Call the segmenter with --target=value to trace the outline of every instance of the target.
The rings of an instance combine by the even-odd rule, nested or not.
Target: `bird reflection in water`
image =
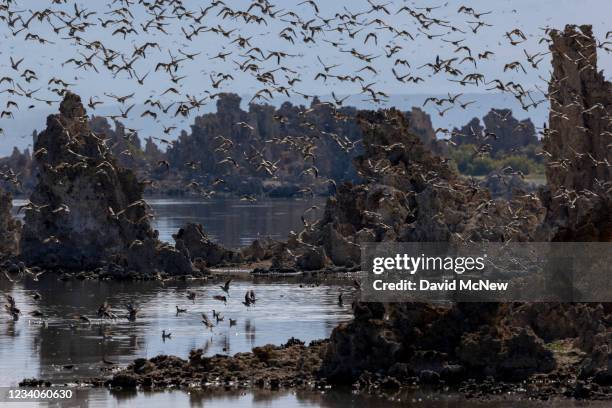
[[[230,351],[230,340],[228,335],[226,334],[224,334],[220,340],[219,343],[219,345],[224,353],[229,353]]]
[[[208,338],[203,345],[202,348],[203,355],[207,355],[208,352],[213,342],[212,338]]]
[[[246,319],[244,328],[245,332],[245,339],[249,341],[249,342],[253,347],[256,337],[256,327],[251,323],[250,319]]]

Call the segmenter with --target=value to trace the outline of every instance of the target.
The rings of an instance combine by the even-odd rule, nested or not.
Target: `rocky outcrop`
[[[102,139],[106,139],[106,144],[120,166],[131,169],[142,179],[151,178],[155,183],[148,183],[148,189],[156,193],[163,193],[161,185],[168,173],[158,162],[165,160],[165,155],[149,137],[145,141],[145,147],[141,148],[141,141],[135,131],[127,128],[119,121],[114,121],[114,128],[109,122],[107,118],[99,116],[91,116],[88,120],[89,128]],[[35,150],[33,155],[27,148],[22,152],[15,148],[10,156],[0,158],[0,187],[17,195],[30,195],[36,186],[38,170],[36,156],[45,153]],[[38,138],[38,133],[34,131],[31,142],[35,145]],[[177,190],[175,186],[173,190],[168,187],[169,183],[163,183],[163,187],[173,192]],[[176,179],[168,181],[176,184]]]
[[[351,163],[352,159],[361,153],[361,147],[357,142],[362,138],[361,129],[356,118],[357,110],[351,107],[338,108],[314,98],[309,106],[299,106],[286,102],[277,109],[269,105],[249,104],[247,111],[241,108],[241,98],[235,94],[221,94],[217,102],[217,111],[196,117],[190,131],[183,131],[177,141],[168,149],[167,156],[171,168],[164,174],[153,173],[153,179],[165,186],[190,183],[195,180],[203,189],[218,192],[235,192],[245,194],[269,194],[273,196],[284,196],[299,195],[302,187],[312,188],[315,193],[327,194],[329,185],[325,180],[330,179],[338,183],[346,181],[357,181],[359,177]],[[435,152],[442,152],[445,146],[438,142],[429,116],[418,107],[404,113],[411,132],[419,137],[424,144]],[[312,166],[314,159],[316,166],[317,176],[303,172]],[[212,183],[221,178],[223,183]]]
[[[32,191],[35,184],[36,176],[36,166],[34,165],[32,156],[27,148],[22,152],[15,147],[10,156],[0,158],[0,188],[15,195]]]
[[[391,241],[448,241],[467,240],[480,241],[531,240],[538,224],[543,220],[544,212],[537,198],[525,195],[511,201],[492,199],[488,191],[462,178],[449,167],[444,159],[431,154],[416,137],[410,134],[402,117],[397,111],[360,112],[364,135],[364,154],[354,161],[358,171],[369,183],[365,185],[342,185],[336,197],[328,199],[325,215],[318,225],[302,234],[304,241],[314,245],[330,246],[319,238],[332,229],[345,240],[356,243]],[[422,382],[452,381],[469,376],[492,375],[501,379],[524,378],[532,373],[550,371],[554,366],[554,360],[539,337],[528,329],[498,324],[507,311],[496,304],[476,304],[445,307],[411,303],[366,303],[354,302],[355,319],[333,330],[328,351],[322,367],[322,374],[335,382],[366,381],[361,377],[371,372],[379,377],[392,376],[401,382],[416,377]],[[506,229],[515,211],[519,211],[526,216],[516,223],[517,229]],[[484,364],[484,355],[491,357]]]
[[[18,250],[19,238],[21,230],[21,223],[13,218],[11,213],[12,205],[12,196],[0,189],[0,258],[9,255],[15,255]]]
[[[446,155],[446,145],[438,140],[432,124],[431,117],[420,108],[414,107],[405,113],[406,118],[409,125],[409,131],[418,137],[425,147],[435,154],[440,155]]]
[[[544,149],[549,155],[546,172],[549,192],[545,197],[548,210],[546,227],[543,237],[554,241],[612,241],[612,219],[611,215],[612,201],[612,169],[609,163],[612,159],[609,146],[612,127],[610,116],[612,109],[612,83],[606,81],[603,73],[597,70],[597,45],[590,26],[576,26],[570,25],[562,32],[554,30],[551,34],[552,42],[550,46],[553,70],[549,88],[551,107],[548,127],[543,140]]]
[[[488,145],[488,151],[494,156],[499,153],[506,154],[517,151],[530,145],[538,145],[539,143],[534,126],[530,119],[519,120],[514,117],[510,109],[491,109],[483,118],[484,127],[478,118],[474,118],[467,124],[460,129],[453,129],[451,140],[458,145],[468,144],[479,146],[484,144]]]
[[[240,253],[229,250],[218,244],[211,241],[205,233],[201,224],[197,224],[189,223],[179,230],[173,237],[176,243],[176,248],[185,254],[191,260],[198,263],[203,262],[209,267],[232,263],[238,263],[243,260]]]
[[[89,126],[85,110],[78,95],[67,93],[60,105],[60,113],[47,117],[47,128],[38,135],[34,148],[36,161],[39,167],[38,181],[29,203],[25,208],[25,223],[21,240],[21,256],[29,263],[48,268],[60,267],[64,269],[92,269],[111,262],[128,268],[167,271],[171,264],[171,273],[184,274],[191,272],[191,263],[181,259],[180,253],[175,249],[159,242],[156,231],[151,228],[149,221],[150,214],[148,206],[142,198],[143,188],[133,171],[121,167],[100,137],[93,132]]]
[[[544,207],[536,194],[523,194],[511,201],[490,199],[489,193],[461,179],[407,135],[392,111],[368,113],[364,138],[364,155],[356,160],[358,171],[370,184],[340,188],[337,197],[329,200],[323,225],[304,235],[306,239],[331,225],[348,239],[356,241],[452,241],[458,237],[475,241],[537,240],[572,241],[610,241],[610,170],[606,135],[610,134],[610,85],[596,69],[595,44],[589,27],[568,26],[564,33],[552,32],[553,69],[551,123],[544,142],[545,150],[550,153],[547,171],[550,191],[543,194]],[[422,382],[454,381],[458,378],[492,376],[497,379],[516,380],[555,369],[571,378],[596,378],[604,384],[610,377],[610,308],[605,304],[510,304],[482,303],[456,304],[444,307],[419,303],[357,303],[353,305],[355,319],[334,329],[322,368],[322,374],[337,382],[368,382],[363,376],[417,378]],[[557,358],[545,342],[559,342],[581,349],[577,356],[587,354],[587,358]],[[522,217],[511,237],[503,226],[510,222],[520,205]],[[561,367],[568,359],[575,362],[569,369]],[[584,390],[576,388],[576,396]]]
[[[355,158],[354,163],[358,173],[368,183],[362,184],[345,183],[338,186],[336,195],[327,200],[324,216],[315,225],[310,225],[295,238],[287,243],[287,249],[299,258],[307,250],[322,249],[334,265],[351,268],[360,264],[360,244],[367,242],[406,241],[452,241],[456,240],[525,241],[532,239],[536,226],[543,220],[544,212],[537,199],[524,195],[509,202],[493,200],[488,191],[463,178],[448,166],[447,160],[432,154],[412,132],[402,112],[392,109],[375,112],[363,111],[356,116],[363,133],[363,154]],[[280,252],[277,264],[287,268],[292,258],[285,252]],[[512,222],[516,228],[506,228],[516,211],[520,211],[526,216]]]
[[[546,165],[547,189],[542,195],[547,211],[546,219],[539,229],[538,239],[550,241],[575,241],[579,242],[600,241],[608,242],[612,240],[612,170],[609,164],[610,160],[609,137],[612,132],[612,122],[609,117],[612,110],[612,83],[605,80],[604,73],[597,70],[597,43],[593,35],[591,26],[581,26],[567,25],[564,31],[551,31],[552,75],[549,85],[550,103],[549,128],[545,130],[543,146],[549,157]],[[578,376],[582,379],[592,376],[606,383],[612,376],[612,368],[609,357],[612,346],[609,320],[606,316],[610,311],[610,304],[597,305],[543,305],[528,307],[519,315],[521,319],[525,319],[545,337],[573,337],[577,346],[589,353],[588,357],[582,361]]]
[[[534,193],[538,190],[537,186],[533,183],[528,182],[518,175],[514,174],[504,174],[500,172],[492,172],[483,179],[480,184],[482,188],[484,188],[488,190],[494,198],[502,198],[510,201],[513,197],[521,195],[521,194]]]
[[[308,185],[316,192],[326,193],[328,185],[321,180],[328,178],[335,180],[352,180],[357,178],[353,168],[347,165],[358,149],[353,149],[353,143],[361,137],[354,120],[355,108],[336,109],[331,105],[315,98],[309,107],[284,103],[278,109],[269,105],[250,104],[247,111],[242,109],[240,96],[233,94],[221,94],[217,101],[217,111],[196,117],[189,133],[184,131],[166,153],[170,166],[170,177],[178,177],[188,183],[195,180],[204,189],[219,192],[236,192],[242,194],[298,194],[300,187]],[[302,172],[311,167],[316,156],[317,176]],[[217,179],[223,179],[222,183],[212,183]],[[300,135],[290,140],[287,136]]]
[[[249,386],[278,390],[279,388],[298,387],[305,387],[317,381],[316,373],[320,367],[322,354],[327,343],[323,341],[313,341],[307,346],[300,340],[291,338],[284,346],[266,345],[254,348],[252,352],[236,354],[232,356],[219,354],[212,357],[206,356],[206,352],[201,349],[192,350],[187,361],[173,356],[162,355],[150,359],[140,358],[125,368],[115,373],[111,379],[106,381],[86,381],[93,384],[130,389],[139,386],[161,388],[172,386],[191,387],[203,386],[209,391],[216,389],[227,389],[234,386],[240,387]]]
[[[544,342],[529,329],[498,324],[499,317],[507,312],[506,307],[495,304],[462,304],[446,307],[417,303],[388,304],[369,303],[355,305],[355,319],[336,328],[332,334],[329,347],[322,368],[322,374],[334,382],[351,382],[357,380],[365,371],[381,376],[392,375],[402,382],[409,378],[418,378],[423,382],[443,380],[449,383],[472,377],[494,376],[499,379],[512,380],[523,379],[536,372],[549,372],[555,365],[552,353],[544,347]]]

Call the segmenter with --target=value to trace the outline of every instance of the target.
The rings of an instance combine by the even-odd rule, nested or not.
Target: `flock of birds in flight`
[[[0,113],[0,119],[10,120],[18,109],[57,104],[68,89],[77,85],[80,73],[110,74],[110,78],[128,80],[135,88],[152,82],[157,88],[140,107],[136,89],[121,95],[111,92],[89,96],[87,106],[93,111],[109,101],[120,111],[107,116],[113,120],[127,119],[134,115],[160,122],[163,117],[186,118],[220,96],[224,87],[242,75],[257,87],[250,102],[270,102],[276,97],[300,96],[311,101],[318,95],[307,92],[310,83],[321,83],[331,90],[331,99],[322,103],[337,111],[349,96],[339,97],[334,90],[337,84],[352,84],[357,94],[374,104],[384,103],[390,97],[381,84],[382,71],[390,67],[398,89],[430,80],[446,79],[463,86],[511,94],[526,111],[548,101],[548,92],[540,87],[525,87],[519,81],[486,77],[477,67],[495,57],[495,51],[471,47],[468,39],[486,35],[486,29],[494,26],[486,20],[492,12],[461,5],[454,12],[463,19],[459,22],[438,15],[450,11],[449,3],[422,7],[367,0],[357,11],[345,7],[328,16],[315,0],[297,1],[293,8],[273,4],[267,0],[254,0],[242,9],[218,0],[213,1],[205,7],[190,8],[185,0],[115,0],[106,4],[106,10],[92,10],[66,0],[53,0],[51,6],[36,9],[21,7],[16,1],[4,0],[0,3],[0,23],[4,23],[7,41],[34,42],[43,48],[60,44],[67,45],[74,55],[53,67],[54,75],[43,82],[43,75],[27,56],[9,55],[8,73],[0,78],[0,93],[9,96]],[[522,49],[525,58],[501,63],[497,71],[525,75],[529,69],[537,70],[549,51],[534,52]],[[431,61],[416,67],[406,55],[418,39],[437,43],[450,55],[431,54]],[[463,99],[465,93],[449,94],[447,98],[429,97],[424,104],[433,103],[440,117],[455,107],[465,109],[476,101]],[[186,64],[206,64],[214,68],[219,61],[224,70],[206,72],[209,82],[202,93],[184,82],[193,75]],[[525,45],[530,36],[518,28],[508,28],[502,40],[510,47]],[[175,142],[168,135],[178,128],[178,123],[163,127],[164,135],[154,137],[161,143],[171,147]],[[316,58],[314,78],[306,78],[305,59],[313,54]],[[331,137],[344,149],[353,148],[349,142],[320,129],[322,137]],[[598,48],[610,52],[612,32],[607,32],[605,41],[598,43]],[[295,143],[303,150],[304,160],[315,159],[314,152],[302,143]],[[273,175],[276,163],[262,160],[262,167]],[[544,28],[538,43],[548,43],[549,28]],[[2,174],[5,180],[17,182],[17,175],[8,171]],[[138,137],[138,129],[127,127],[126,138]],[[229,135],[220,135],[220,149],[226,149]],[[235,126],[255,131],[253,124],[241,122]],[[435,133],[450,136],[453,131],[439,127]],[[234,158],[227,157],[220,164],[238,165]],[[174,39],[171,46],[159,37]],[[286,135],[287,139],[298,139],[300,135]],[[218,50],[206,52],[217,44]],[[66,79],[67,71],[75,79]],[[280,123],[286,118],[274,117]],[[280,144],[288,140],[272,140]]]
[[[486,30],[494,25],[487,21],[493,11],[477,10],[467,5],[451,6],[447,3],[424,7],[369,0],[344,6],[327,15],[322,5],[313,0],[296,1],[293,7],[276,5],[267,0],[255,0],[241,8],[218,0],[193,8],[184,0],[112,0],[91,10],[72,1],[53,0],[47,8],[23,7],[15,0],[0,0],[0,20],[7,42],[37,43],[43,54],[46,47],[64,45],[73,55],[57,64],[48,72],[41,72],[31,56],[18,56],[19,47],[13,47],[8,59],[7,73],[0,77],[0,94],[9,96],[0,113],[0,122],[13,118],[15,111],[43,104],[54,105],[88,73],[125,80],[135,88],[120,94],[116,91],[89,96],[87,106],[94,111],[111,100],[120,112],[107,116],[113,120],[129,119],[134,114],[161,122],[162,115],[185,119],[219,97],[226,87],[243,75],[258,87],[249,102],[270,102],[276,97],[297,95],[331,108],[333,120],[341,121],[349,119],[340,109],[349,96],[340,96],[335,92],[337,84],[349,84],[367,101],[378,105],[390,97],[384,89],[383,70],[390,71],[398,89],[423,82],[445,79],[466,88],[466,92],[426,98],[423,106],[433,105],[441,117],[452,108],[466,109],[476,101],[464,99],[471,88],[511,94],[526,111],[545,103],[551,103],[551,115],[566,119],[552,92],[537,85],[524,87],[518,79],[507,80],[502,77],[507,73],[519,77],[531,70],[537,71],[551,50],[531,51],[527,46],[530,39],[547,46],[551,28],[542,28],[542,34],[536,37],[510,26],[498,43],[506,47],[522,47],[520,59],[498,63],[494,50],[470,45],[470,40],[487,34]],[[298,151],[306,164],[302,174],[318,178],[316,138],[295,134],[288,134],[267,140],[268,144],[286,145]],[[300,111],[300,126],[318,133],[318,138],[328,138],[348,153],[360,142],[319,128],[307,120],[307,115],[315,109],[311,106]],[[234,143],[230,133],[214,136],[215,150],[225,156],[218,164],[237,168],[241,164],[232,154]],[[243,157],[274,178],[279,168],[278,163],[262,150],[253,149]],[[612,30],[592,47],[585,46],[577,60],[566,54],[561,56],[575,64],[590,60],[597,49],[612,52]],[[408,56],[419,39],[440,46],[440,53],[430,52],[431,61],[417,65]],[[201,93],[186,81],[193,75],[188,64],[205,64],[213,69],[200,77],[211,80]],[[472,129],[480,141],[473,155],[486,155],[490,150],[489,139],[497,138],[496,134]],[[323,83],[332,95],[326,102],[307,91],[311,83]],[[155,137],[159,142],[171,146],[175,143],[169,135],[179,127],[176,123],[163,127],[163,137]],[[138,88],[146,85],[155,87],[138,113]],[[0,170],[0,179],[19,185],[19,174],[9,168]],[[487,62],[497,64],[498,78],[487,77],[478,67]],[[186,186],[206,196],[211,194],[210,187],[193,180]],[[235,129],[253,133],[257,131],[255,123],[236,122]],[[585,106],[578,97],[572,103],[582,107],[586,115],[604,106]],[[565,78],[540,78],[549,85],[562,86]],[[129,141],[138,136],[138,129],[125,127],[125,138]],[[562,158],[549,165],[567,168],[573,158]],[[455,131],[438,127],[436,135],[453,136]],[[372,168],[383,174],[389,166],[372,163]],[[272,119],[281,124],[289,120],[277,113]],[[41,210],[35,203],[28,203],[22,209]],[[510,167],[499,173],[523,175]],[[169,169],[170,162],[161,159],[157,165]],[[255,201],[256,197],[244,194],[242,200]],[[306,186],[300,192],[313,195],[312,189]],[[195,169],[199,162],[193,161],[184,165]],[[224,71],[215,71],[218,62],[225,67]],[[46,151],[34,151],[34,157],[45,155]],[[591,156],[596,166],[610,164],[596,160]],[[307,229],[310,225],[303,214],[302,221]],[[64,205],[54,211],[71,211]],[[313,67],[304,63],[312,56]],[[212,187],[225,181],[218,177]],[[141,200],[129,205],[147,205]],[[543,127],[542,134],[551,131]]]
[[[43,81],[43,73],[25,56],[9,55],[8,73],[0,78],[0,93],[9,96],[0,113],[0,136],[2,120],[10,120],[17,109],[31,109],[42,103],[49,105],[57,104],[68,90],[77,85],[82,73],[110,74],[113,79],[126,79],[133,87],[143,87],[150,82],[156,85],[139,112],[136,88],[122,95],[111,91],[89,96],[87,106],[93,111],[110,101],[120,112],[108,115],[111,120],[123,120],[135,115],[161,123],[163,117],[186,118],[217,98],[241,74],[258,87],[249,102],[270,102],[276,97],[297,95],[313,102],[319,96],[306,91],[311,83],[321,83],[331,90],[331,99],[319,103],[332,109],[334,121],[344,121],[349,118],[339,110],[349,96],[337,96],[334,85],[351,84],[358,95],[375,105],[386,102],[390,96],[383,89],[383,71],[389,68],[398,89],[423,82],[444,79],[468,88],[465,92],[427,98],[423,105],[433,105],[441,117],[454,108],[466,109],[477,101],[464,99],[470,88],[511,94],[526,111],[554,98],[541,86],[524,87],[518,79],[503,80],[503,74],[526,74],[529,69],[537,71],[549,51],[528,51],[526,44],[531,36],[516,27],[506,29],[500,45],[522,48],[523,58],[501,63],[497,68],[499,78],[487,78],[477,67],[497,57],[493,50],[471,47],[469,39],[486,35],[486,29],[494,25],[486,21],[492,12],[461,5],[453,12],[462,21],[439,16],[452,11],[448,3],[421,7],[369,0],[352,10],[346,6],[327,16],[315,0],[297,1],[292,8],[276,5],[267,0],[254,0],[242,9],[217,0],[203,7],[192,8],[183,0],[114,0],[101,9],[92,10],[66,0],[53,0],[49,7],[36,9],[21,7],[16,1],[0,1],[0,24],[4,22],[5,40],[33,42],[44,48],[58,44],[67,45],[74,55],[51,69],[53,76]],[[319,170],[316,165],[317,138],[329,138],[348,153],[360,142],[322,129],[307,120],[311,107],[300,112],[300,126],[319,134],[316,138],[297,134],[288,134],[265,141],[297,151],[307,165],[302,174],[318,178]],[[443,50],[428,62],[417,66],[406,56],[419,39],[440,45]],[[264,151],[253,148],[251,153],[242,152],[246,160],[275,179],[280,166]],[[232,157],[233,142],[230,134],[215,136],[215,151],[226,154],[218,163],[234,170],[240,167],[239,159]],[[193,75],[187,64],[205,64],[213,68],[207,75],[210,82],[199,94],[192,84],[183,85]],[[473,156],[489,154],[489,140],[498,136],[479,130],[471,130],[480,141]],[[213,187],[226,181],[218,177],[209,187],[192,180],[187,186],[205,198],[215,193]],[[163,135],[153,137],[170,148],[175,142],[169,135],[178,128],[178,122],[163,127]],[[0,179],[20,186],[19,175],[9,168],[0,169]],[[434,131],[450,144],[456,131],[440,127]],[[236,129],[256,133],[255,124],[237,121]],[[596,47],[610,53],[612,31]],[[128,143],[138,136],[138,129],[126,127],[124,136]],[[537,44],[550,42],[550,28],[543,28]],[[313,78],[306,77],[313,67],[303,62],[315,55]],[[588,60],[597,49],[585,49],[581,59]],[[168,170],[171,163],[161,159],[157,165]],[[288,120],[279,114],[272,119],[281,124]],[[312,189],[306,185],[299,192],[313,195]],[[256,197],[246,194],[240,199],[255,202]],[[504,173],[521,175],[513,169],[504,169]],[[184,166],[198,168],[195,159]],[[551,78],[560,86],[565,78]],[[35,151],[34,156],[44,155],[46,151]],[[162,37],[174,39],[170,46]],[[223,71],[214,69],[221,62]],[[585,111],[602,108],[584,107]],[[216,44],[217,50],[208,52]]]

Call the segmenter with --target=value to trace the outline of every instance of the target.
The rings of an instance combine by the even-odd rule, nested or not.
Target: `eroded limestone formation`
[[[493,200],[489,192],[461,177],[449,167],[446,160],[431,153],[418,138],[409,131],[409,126],[402,112],[393,109],[374,112],[364,111],[356,115],[363,132],[364,153],[353,161],[357,171],[367,182],[363,184],[346,183],[338,186],[336,195],[328,199],[323,218],[288,241],[285,248],[280,248],[273,266],[283,269],[290,267],[307,252],[314,265],[325,265],[328,257],[332,265],[353,268],[360,263],[360,244],[366,242],[404,241],[445,241],[468,240],[479,241],[530,240],[538,223],[543,219],[544,213],[537,198],[527,195],[521,196],[512,201]],[[526,216],[512,220],[516,210]]]
[[[544,194],[544,208],[535,194],[520,195],[517,201],[489,200],[487,192],[478,190],[455,175],[400,132],[390,112],[370,113],[369,131],[364,130],[365,155],[356,163],[370,183],[364,186],[348,187],[349,195],[340,190],[337,198],[328,202],[326,216],[316,230],[333,227],[349,240],[362,235],[366,241],[394,240],[451,241],[459,236],[477,241],[531,240],[540,239],[558,241],[608,241],[610,237],[609,189],[611,180],[607,145],[610,128],[610,85],[596,69],[596,45],[589,27],[568,26],[564,32],[552,32],[553,69],[551,123],[544,147],[550,154],[547,171],[550,192]],[[358,381],[360,385],[376,377],[380,384],[387,375],[402,381],[417,376],[421,382],[455,381],[462,378],[492,376],[499,379],[521,379],[535,373],[557,372],[570,378],[610,378],[610,308],[605,304],[511,304],[479,303],[439,306],[420,303],[361,303],[357,301],[353,304],[355,319],[340,325],[333,331],[321,373],[334,381]],[[503,227],[516,218],[500,209],[523,205],[513,237]],[[367,234],[361,230],[368,219],[385,219],[385,234],[380,238],[380,227]],[[545,343],[557,342],[565,351],[577,347],[574,360],[558,356]],[[398,199],[400,203],[390,208],[407,210],[407,219],[402,213],[385,211],[380,204]],[[372,200],[367,199],[381,185],[389,190]]]
[[[355,160],[355,165],[368,184],[356,186],[348,185],[341,186],[336,197],[328,200],[324,218],[311,231],[302,233],[303,240],[314,245],[320,245],[328,252],[340,243],[355,243],[390,241],[482,241],[531,240],[538,224],[543,220],[544,212],[536,196],[522,195],[512,201],[492,199],[488,191],[462,178],[449,167],[444,159],[431,154],[416,137],[410,134],[401,116],[394,110],[360,113],[364,136],[364,155]],[[530,328],[499,324],[499,318],[507,312],[495,304],[440,306],[404,303],[396,304],[362,303],[356,301],[354,305],[355,320],[339,326],[333,331],[328,352],[323,362],[322,374],[334,381],[367,381],[362,377],[368,373],[392,376],[401,382],[416,376],[423,382],[452,381],[466,376],[487,374],[509,379],[523,378],[531,373],[549,371],[555,366],[552,354],[545,348],[543,342]],[[526,217],[514,217],[518,210]],[[332,263],[339,260],[332,256]],[[319,237],[331,237],[331,241]]]
[[[536,134],[535,127],[530,119],[519,120],[514,117],[510,109],[491,109],[483,118],[483,125],[478,118],[474,118],[467,124],[460,129],[454,129],[451,140],[458,145],[470,144],[479,146],[484,143],[489,144],[491,154],[495,155],[500,152],[506,154],[526,147],[530,145],[538,145],[538,140]]]
[[[34,155],[39,167],[38,182],[25,209],[25,223],[21,240],[21,257],[29,263],[48,268],[59,267],[66,269],[90,269],[111,263],[129,269],[153,271],[157,270],[177,274],[191,273],[191,262],[176,249],[159,241],[149,222],[149,208],[142,198],[143,186],[137,179],[133,171],[120,167],[102,139],[89,128],[87,115],[78,95],[67,93],[60,105],[60,113],[47,117],[47,128],[38,135],[34,148]]]
[[[4,256],[16,254],[18,250],[19,236],[21,229],[21,223],[13,218],[11,214],[12,204],[12,197],[10,193],[5,192],[0,188],[0,259]]]
[[[552,43],[550,47],[553,57],[552,62],[553,72],[549,87],[551,106],[549,118],[549,128],[544,138],[544,150],[550,154],[546,172],[550,192],[546,204],[548,208],[546,238],[555,241],[610,241],[612,237],[612,220],[611,216],[612,200],[611,178],[612,172],[611,162],[610,137],[612,130],[612,83],[606,81],[603,73],[597,71],[597,44],[592,34],[591,26],[571,26],[566,27],[564,32],[556,31],[551,32]]]

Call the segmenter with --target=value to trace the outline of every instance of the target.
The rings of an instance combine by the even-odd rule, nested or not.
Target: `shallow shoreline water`
[[[206,281],[160,283],[155,281],[141,282],[58,281],[54,276],[49,276],[38,282],[28,281],[9,285],[5,280],[0,283],[1,292],[13,296],[22,313],[19,321],[13,321],[7,316],[0,321],[0,385],[15,385],[24,378],[35,377],[58,382],[68,382],[86,377],[100,377],[108,366],[103,360],[125,365],[137,358],[148,358],[161,354],[170,354],[185,358],[193,348],[205,348],[207,355],[220,354],[232,355],[237,352],[246,352],[256,346],[285,343],[292,336],[307,342],[328,336],[336,325],[351,318],[350,307],[351,290],[345,284],[310,281],[303,283],[286,279],[234,279],[228,295],[219,288],[225,279],[220,277]],[[117,319],[103,319],[96,316],[97,308],[107,300]],[[247,308],[242,303],[245,291],[253,289],[258,299],[256,305]],[[125,319],[127,303],[134,303],[140,310],[135,321]],[[205,313],[216,325],[211,331],[201,323],[201,313]],[[337,298],[340,291],[344,292],[345,304],[338,305]],[[213,309],[220,313],[223,320],[216,323],[212,313]],[[170,339],[162,339],[162,329],[173,334]],[[227,296],[227,303],[214,299],[213,295]],[[36,309],[46,317],[40,318],[29,315]],[[188,290],[197,294],[194,300],[187,299]],[[31,297],[37,291],[43,298],[36,301]],[[86,316],[91,322],[80,321],[75,316]],[[176,306],[187,311],[177,315]],[[235,326],[230,327],[230,319],[236,320]]]

